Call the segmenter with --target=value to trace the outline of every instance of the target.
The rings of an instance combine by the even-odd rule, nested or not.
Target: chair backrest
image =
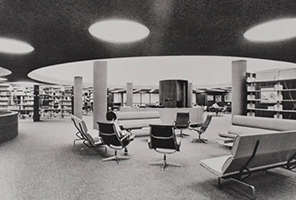
[[[86,121],[81,120],[79,124],[81,131],[81,132],[84,138],[85,137],[91,144],[92,145],[94,145],[95,142],[93,138],[88,132],[87,126],[85,122]]]
[[[295,143],[296,139],[296,131],[273,132],[262,134],[251,134],[239,136],[236,137],[232,150],[232,154],[229,158],[224,164],[222,168],[222,173],[230,173],[239,171],[248,161],[252,155],[255,149],[256,143],[258,143],[258,147],[254,157],[248,165],[247,167],[250,169],[261,168],[265,168],[269,166],[275,166],[283,164],[286,164],[289,159],[296,155],[296,147]]]
[[[212,119],[212,115],[207,115],[207,116],[204,122],[201,126],[200,130],[203,132],[205,132],[209,125]]]
[[[81,128],[80,130],[79,124],[81,120],[81,119],[75,116],[76,115],[71,115],[71,119],[74,125],[78,132],[79,131],[81,134]]]
[[[188,112],[177,112],[176,116],[175,125],[176,126],[184,126],[186,127],[187,126],[188,128],[189,124],[189,117],[190,117]]]
[[[85,122],[81,119],[73,115],[71,115],[71,120],[73,121],[74,125],[80,133],[81,135],[84,139],[89,141],[90,145],[94,145],[95,142],[93,138],[88,132],[87,126]]]
[[[155,149],[159,148],[168,149],[173,149],[179,151],[179,147],[177,144],[174,128],[174,126],[172,125],[163,125],[151,124],[150,127],[150,148]]]
[[[111,145],[118,146],[122,146],[122,144],[119,138],[119,135],[117,134],[115,126],[113,122],[97,122],[99,129],[99,135],[105,144],[109,146]]]

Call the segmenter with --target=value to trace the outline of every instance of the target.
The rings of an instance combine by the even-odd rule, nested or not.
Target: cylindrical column
[[[192,83],[188,83],[188,87],[187,92],[188,92],[187,97],[187,107],[191,108],[192,106],[192,94],[193,96],[192,91]]]
[[[133,102],[133,83],[127,83],[126,89],[127,87],[126,98],[126,106],[132,106]]]
[[[235,115],[246,115],[247,95],[246,83],[246,79],[247,61],[245,60],[238,60],[232,62],[232,116]]]
[[[82,86],[82,78],[83,77],[78,76],[74,77],[74,115],[79,118],[82,119],[82,95],[83,91]]]
[[[93,127],[94,129],[98,129],[97,121],[106,121],[107,105],[107,62],[105,61],[96,61],[95,63],[94,61],[93,74]]]
[[[39,106],[40,108],[39,101],[39,93],[40,95],[39,88],[40,90],[39,85],[34,85],[34,100],[33,115],[33,120],[34,122],[39,121],[40,121]]]

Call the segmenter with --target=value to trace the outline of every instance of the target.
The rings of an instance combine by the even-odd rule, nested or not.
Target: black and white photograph
[[[139,200],[296,200],[296,0],[290,0],[69,0],[0,0],[0,200]]]

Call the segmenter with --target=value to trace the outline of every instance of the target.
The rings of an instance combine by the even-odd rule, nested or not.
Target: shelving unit
[[[29,114],[29,116],[31,116],[33,112],[34,102],[33,87],[25,87],[23,92],[24,92],[23,96],[22,97],[21,109],[22,109],[28,112]]]
[[[72,86],[40,86],[39,101],[40,106],[39,108],[41,116],[42,117],[50,118],[55,116],[64,117],[64,115],[71,114],[72,112]],[[0,84],[0,110],[10,110],[19,112],[20,117],[30,116],[29,117],[33,116],[34,106],[34,90],[33,86],[13,86],[10,84]]]
[[[62,118],[65,116],[63,115],[71,114],[72,112],[72,87],[54,86],[42,86],[40,90],[40,102],[41,116],[44,117],[49,118],[58,116]]]
[[[0,109],[6,109],[7,107],[11,105],[11,88],[10,88],[11,86],[7,84],[0,84]]]
[[[72,95],[73,97],[72,91],[72,87],[67,87],[63,88],[63,90],[61,94],[62,95],[61,98],[61,108],[64,114],[71,114],[72,112]]]
[[[257,73],[247,73],[246,85],[247,87],[247,116],[275,117],[274,118],[296,119],[296,69],[286,69],[284,70],[271,70],[267,71],[266,76],[262,71],[259,78]]]

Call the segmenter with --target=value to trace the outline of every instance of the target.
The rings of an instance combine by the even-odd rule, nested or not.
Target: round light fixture
[[[261,24],[252,28],[245,33],[243,36],[249,40],[254,41],[263,41],[261,42],[278,41],[288,39],[295,37],[296,37],[296,18],[288,18],[284,19],[276,20]]]
[[[8,81],[6,80],[8,79],[1,77],[0,77],[0,82]]]
[[[28,53],[33,51],[35,49],[32,46],[27,43],[18,40],[6,38],[0,38],[0,52],[6,53],[19,54]]]
[[[124,43],[137,41],[142,39],[148,36],[150,32],[148,28],[145,26],[136,22],[131,21],[127,20],[107,20],[105,21],[101,21],[94,24],[90,26],[89,31],[92,35],[98,38],[109,42],[120,43]]]

